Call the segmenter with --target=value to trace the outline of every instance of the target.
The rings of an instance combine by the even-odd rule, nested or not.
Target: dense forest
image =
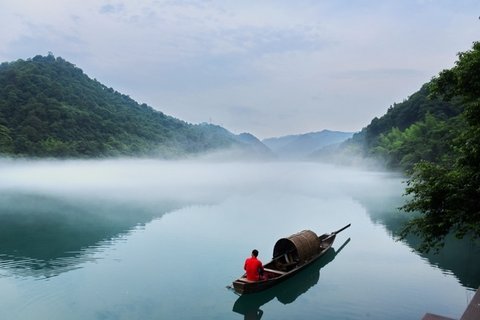
[[[343,145],[340,153],[347,155],[358,153],[365,157],[374,157],[381,160],[389,168],[403,171],[408,176],[406,192],[409,196],[406,204],[401,208],[405,211],[414,213],[414,217],[406,226],[402,232],[402,238],[412,233],[424,239],[420,249],[425,251],[442,246],[444,239],[448,234],[453,233],[459,238],[466,236],[476,239],[480,238],[480,169],[480,42],[474,42],[472,50],[458,54],[458,60],[453,68],[443,71],[406,100],[389,108],[383,117],[373,119],[370,124]]]
[[[358,148],[364,157],[374,157],[383,161],[385,165],[392,169],[399,169],[405,171],[411,170],[414,164],[420,160],[433,160],[437,157],[442,156],[450,146],[445,139],[451,136],[454,132],[449,133],[451,128],[444,126],[446,122],[462,113],[464,107],[459,100],[447,101],[432,97],[430,91],[430,82],[401,103],[397,103],[390,107],[385,115],[379,118],[374,118],[371,123],[346,143],[345,147]]]
[[[88,157],[125,156],[154,156],[173,157],[233,146],[246,147],[247,143],[221,127],[207,124],[193,125],[166,115],[144,104],[139,104],[129,97],[90,78],[79,68],[61,58],[50,54],[46,56],[37,56],[31,59],[0,64],[0,155],[39,157]]]

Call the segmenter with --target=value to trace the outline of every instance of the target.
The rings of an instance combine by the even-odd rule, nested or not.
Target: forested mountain
[[[461,128],[460,124],[455,122],[464,109],[460,97],[455,97],[450,102],[431,95],[431,82],[425,84],[416,92],[402,102],[393,104],[382,117],[373,119],[368,125],[343,143],[337,148],[326,148],[314,153],[312,158],[328,161],[342,162],[346,164],[356,163],[360,158],[368,160],[376,160],[377,164],[382,163],[388,168],[398,170],[408,171],[412,169],[414,164],[421,160],[432,160],[445,154],[450,147],[449,141],[457,134],[454,127]],[[451,121],[450,125],[446,125],[446,121]]]
[[[283,136],[281,137],[270,138],[262,140],[262,142],[278,155],[283,158],[298,159],[303,159],[322,148],[331,145],[337,144],[346,140],[351,137],[352,137],[353,133],[325,130],[324,130],[319,132],[312,132],[304,134]]]
[[[144,104],[139,104],[128,96],[122,94],[90,78],[79,68],[59,57],[51,55],[0,64],[0,154],[7,155],[43,157],[98,157],[126,155],[131,156],[154,156],[173,157],[230,147],[249,148],[248,143],[222,128],[212,125],[193,125],[166,115]]]
[[[351,139],[347,144],[359,145],[363,156],[372,156],[383,159],[389,168],[408,170],[412,168],[414,164],[420,160],[432,160],[446,153],[449,145],[445,143],[447,138],[452,138],[451,135],[456,133],[451,128],[442,125],[448,120],[457,116],[462,112],[464,107],[459,98],[449,101],[445,101],[431,96],[430,91],[431,83],[427,83],[418,91],[401,103],[395,104],[389,108],[386,114],[379,118],[374,118],[369,125]],[[404,140],[400,146],[400,139]]]
[[[480,159],[480,42],[475,42],[471,51],[460,53],[455,66],[451,69],[443,71],[406,100],[389,108],[383,117],[373,119],[371,123],[360,132],[344,143],[334,156],[351,159],[358,155],[382,160],[387,167],[404,171],[408,177],[406,193],[412,196],[402,208],[408,212],[421,212],[405,227],[402,236],[413,233],[424,238],[421,248],[426,250],[439,246],[448,234],[452,233],[461,238],[467,234],[475,239],[480,238]],[[332,157],[332,154],[324,154],[323,157]]]

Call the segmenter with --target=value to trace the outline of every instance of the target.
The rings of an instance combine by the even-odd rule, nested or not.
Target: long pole
[[[342,228],[338,230],[333,232],[332,234],[336,234],[335,235],[346,229],[352,225],[350,224],[347,225]]]

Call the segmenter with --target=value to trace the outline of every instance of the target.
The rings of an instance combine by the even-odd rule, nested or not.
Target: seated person
[[[254,249],[252,252],[251,257],[246,259],[244,266],[248,280],[256,281],[265,279],[263,275],[263,266],[261,261],[257,259],[258,254],[258,250]]]

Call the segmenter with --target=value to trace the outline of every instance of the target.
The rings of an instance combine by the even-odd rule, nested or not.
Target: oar
[[[322,241],[325,241],[330,239],[331,238],[336,236],[337,234],[351,226],[351,224],[349,224],[340,229],[331,233],[330,235],[325,238],[322,239]]]
[[[347,225],[340,229],[336,231],[332,232],[332,235],[335,235],[346,229],[352,225],[350,224]]]

